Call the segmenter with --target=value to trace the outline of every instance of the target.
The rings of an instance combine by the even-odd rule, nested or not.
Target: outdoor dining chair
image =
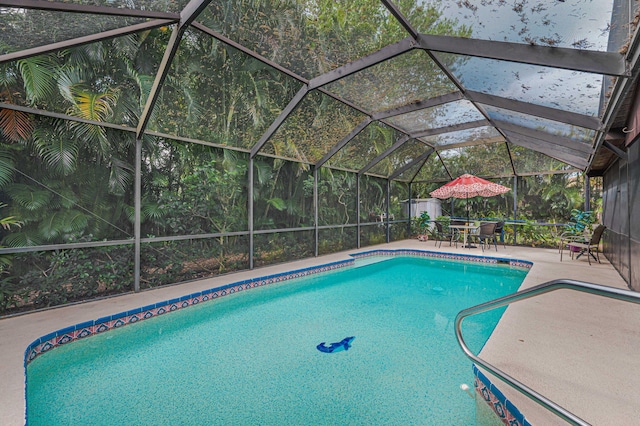
[[[584,242],[589,239],[591,234],[585,231],[581,235],[577,235],[570,231],[564,232],[560,234],[559,239],[558,252],[561,253],[566,246],[573,241],[578,242]]]
[[[496,222],[485,222],[480,224],[479,230],[477,234],[471,234],[471,236],[477,239],[483,251],[485,244],[491,245],[492,240],[497,252],[497,240],[495,231],[497,224]]]
[[[449,230],[445,230],[443,224],[438,221],[434,221],[435,226],[435,230],[432,232],[436,246],[440,242],[440,248],[443,240],[448,240],[450,243],[450,245],[455,242],[455,246],[457,249],[457,235]]]
[[[579,250],[579,253],[576,257],[577,260],[582,254],[587,254],[589,265],[591,265],[590,259],[592,257],[600,263],[599,256],[599,247],[602,236],[606,226],[601,224],[597,226],[588,240],[570,240],[565,242],[561,247],[560,255],[561,254],[560,260],[562,261],[562,256],[565,244],[571,251],[572,257],[573,259],[574,254],[573,250]]]

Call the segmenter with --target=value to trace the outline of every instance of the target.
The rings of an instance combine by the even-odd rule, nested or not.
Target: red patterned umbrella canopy
[[[432,197],[441,199],[452,198],[466,199],[477,196],[488,197],[499,195],[508,192],[510,188],[486,180],[469,174],[465,174],[429,193]],[[467,202],[467,221],[469,221],[469,207]]]
[[[465,174],[429,193],[432,197],[441,199],[452,198],[459,198],[464,199],[478,196],[489,197],[499,195],[508,192],[510,188],[486,180],[469,174]]]

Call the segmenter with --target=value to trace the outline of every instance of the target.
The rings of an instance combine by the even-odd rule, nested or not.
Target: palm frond
[[[131,183],[133,175],[133,170],[132,166],[123,161],[122,161],[115,157],[111,157],[111,167],[109,179],[109,189],[111,193],[119,195],[125,194],[131,190]]]
[[[41,245],[42,241],[35,232],[31,231],[20,231],[18,232],[10,233],[3,238],[2,243],[3,246],[14,248],[20,247],[24,247]]]
[[[89,120],[103,122],[107,119],[112,112],[112,105],[116,103],[118,97],[116,93],[112,91],[101,93],[92,92],[81,87],[73,85],[70,89],[73,97],[75,106],[73,110],[74,115]]]
[[[69,114],[92,121],[105,122],[111,117],[113,112],[112,107],[117,101],[118,97],[116,92],[110,91],[102,93],[91,92],[80,85],[76,85],[69,88],[75,104],[68,111]],[[93,125],[80,122],[74,122],[69,125],[77,136],[91,144],[98,144],[103,155],[108,155],[110,145],[106,135],[106,129],[101,126]]]
[[[147,98],[151,91],[155,79],[153,75],[140,74],[129,61],[127,64],[127,73],[130,78],[134,79],[138,86],[140,91],[140,105],[137,106],[142,109],[146,103]]]
[[[55,72],[51,67],[52,63],[48,55],[43,55],[22,59],[18,61],[18,68],[24,83],[25,90],[29,101],[43,100],[54,93],[56,85]]]
[[[254,164],[256,168],[256,174],[257,182],[261,185],[265,185],[265,183],[271,179],[272,175],[272,168],[267,163],[259,161],[255,161]]]
[[[118,37],[111,40],[112,45],[119,54],[127,58],[135,58],[136,55],[140,46],[140,43],[138,34],[129,34],[122,36]]]
[[[79,194],[75,193],[72,187],[68,186],[63,186],[59,188],[55,188],[55,190],[59,196],[55,197],[52,201],[52,208],[70,209],[80,204]],[[78,182],[86,182],[90,180],[82,176],[74,175],[79,177]],[[57,204],[53,207],[53,203]],[[50,187],[52,186],[50,183]],[[83,187],[83,189],[87,189]]]
[[[105,128],[100,126],[77,122],[72,122],[68,125],[74,132],[75,136],[87,146],[95,148],[104,156],[108,156],[110,149],[110,144],[106,136],[106,132]]]
[[[246,157],[240,154],[239,152],[231,150],[223,150],[223,159],[222,163],[223,167],[230,172],[235,173],[238,169],[242,170],[246,170],[247,164]]]
[[[74,98],[72,92],[72,88],[76,85],[82,83],[83,79],[82,72],[78,68],[72,67],[65,67],[60,69],[58,73],[57,80],[58,90],[65,100],[69,101],[70,103],[74,103]]]
[[[107,56],[107,50],[104,43],[92,43],[70,48],[69,63],[86,67],[86,63],[95,64],[100,64],[104,63]]]
[[[19,111],[7,109],[0,109],[0,129],[6,138],[13,142],[20,142],[29,139],[33,131],[33,124],[29,114]]]
[[[70,233],[78,233],[85,229],[88,225],[89,220],[87,215],[77,210],[69,210],[52,213],[46,219],[40,222],[38,228],[39,233],[47,240],[52,240],[62,235]]]
[[[141,213],[143,219],[149,218],[157,220],[163,217],[166,213],[160,207],[157,203],[146,200],[142,200]]]
[[[12,260],[14,255],[12,254],[2,254],[4,255],[0,255],[0,273],[5,272],[7,268],[11,267],[13,263]]]
[[[3,147],[0,147],[0,188],[4,187],[4,186],[12,181],[15,168],[14,157],[11,151]]]
[[[15,216],[8,216],[10,217],[0,218],[0,225],[3,229],[7,230],[11,228],[12,225],[17,225],[15,226],[21,227],[23,223],[18,220],[17,220]]]
[[[183,89],[183,93],[187,106],[187,120],[190,122],[199,122],[202,118],[204,114],[204,108],[198,103],[198,99],[192,94],[190,89],[186,85]]]
[[[52,197],[52,195],[50,191],[43,189],[37,189],[29,185],[16,183],[17,184],[12,184],[5,187],[5,192],[19,205],[30,211],[34,211],[42,208],[48,205]]]
[[[78,144],[72,139],[60,133],[56,134],[52,134],[49,132],[42,132],[36,131],[34,134],[34,143],[38,153],[48,165],[49,169],[59,175],[65,176],[68,175],[76,170],[76,165],[79,149]]]
[[[65,224],[65,232],[70,233],[75,233],[80,232],[85,229],[88,225],[89,221],[89,216],[83,212],[76,210],[67,210],[63,213]]]
[[[134,222],[135,224],[135,210],[134,206],[129,205],[125,205],[123,209],[128,221],[133,224]],[[144,216],[141,211],[141,222],[144,222]]]
[[[19,227],[23,226],[23,222],[17,220],[15,216],[7,216],[9,217],[0,218],[0,226],[6,230],[10,230],[12,225]],[[7,204],[0,202],[0,209],[8,206],[7,205]]]
[[[129,125],[133,127],[137,126],[141,112],[144,108],[144,104],[141,100],[141,95],[133,91],[123,96],[118,96],[117,102],[112,107],[112,112],[113,120],[124,125]],[[139,76],[133,68],[131,64],[127,62],[126,64],[128,76],[133,79],[139,87],[146,84],[145,76]],[[149,92],[153,82],[153,78],[149,86]],[[142,88],[138,90],[142,93]]]
[[[280,198],[277,197],[266,200],[267,204],[271,206],[277,210],[280,211],[284,210],[288,208],[288,205],[286,201]]]

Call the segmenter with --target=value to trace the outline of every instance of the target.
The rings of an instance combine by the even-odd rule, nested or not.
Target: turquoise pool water
[[[472,367],[457,345],[452,321],[460,309],[516,291],[528,271],[507,266],[398,256],[378,263],[348,268],[242,292],[64,345],[33,360],[27,367],[27,416],[29,425],[173,425],[178,424],[209,425],[411,425],[475,425],[475,404],[459,387],[461,383],[473,384]],[[495,326],[502,311],[493,311],[464,321],[465,338],[472,348],[479,351]],[[348,336],[356,336],[349,350],[326,354],[315,349],[320,342],[337,342]]]

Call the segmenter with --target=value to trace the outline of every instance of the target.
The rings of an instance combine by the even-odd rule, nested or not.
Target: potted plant
[[[596,217],[593,211],[582,211],[578,209],[573,209],[571,212],[571,219],[567,226],[567,231],[570,235],[579,236],[583,235],[586,232],[590,232],[592,228],[596,221]]]
[[[417,223],[419,230],[418,240],[423,241],[428,241],[428,235],[427,231],[430,224],[430,216],[427,211],[423,211],[417,219]]]
[[[577,209],[573,209],[571,212],[571,218],[566,227],[566,230],[564,234],[565,237],[572,237],[576,238],[583,237],[586,233],[590,233],[597,219],[593,211],[584,211]],[[569,245],[570,250],[575,251],[580,251],[579,248]]]

